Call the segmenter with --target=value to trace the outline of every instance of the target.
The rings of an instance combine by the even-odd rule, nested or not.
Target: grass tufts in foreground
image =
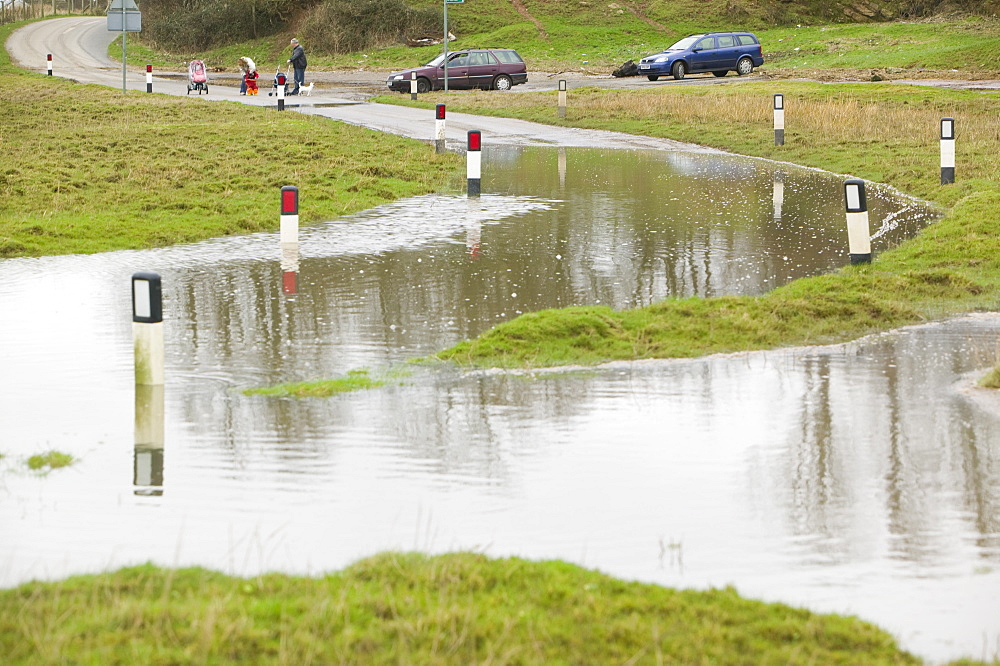
[[[29,457],[27,461],[27,465],[30,470],[43,472],[47,472],[56,469],[69,466],[76,462],[75,458],[70,454],[53,450],[41,454],[37,454]]]
[[[164,570],[148,565],[50,583],[35,582],[0,592],[0,650],[9,666],[72,663],[129,664],[139,663],[368,664],[623,664],[627,663],[796,664],[917,664],[919,660],[900,649],[887,632],[853,617],[821,615],[783,605],[745,600],[733,590],[679,591],[648,584],[622,581],[566,563],[489,558],[470,553],[433,556],[386,553],[359,562],[342,571],[316,579],[268,574],[242,580],[202,569]]]
[[[346,376],[338,378],[318,381],[286,383],[267,387],[244,389],[243,394],[248,395],[261,395],[271,397],[292,397],[297,398],[320,397],[330,397],[337,394],[381,387],[387,382],[383,379],[373,379],[365,369],[350,370]]]

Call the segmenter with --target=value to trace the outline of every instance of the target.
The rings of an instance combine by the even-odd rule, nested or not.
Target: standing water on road
[[[961,388],[995,362],[1000,321],[982,315],[840,345],[674,361],[623,363],[582,371],[503,373],[420,367],[401,372],[402,362],[442,349],[526,311],[594,303],[631,308],[674,296],[763,293],[798,277],[826,272],[848,262],[841,177],[776,164],[719,155],[539,148],[486,149],[481,200],[440,194],[402,201],[302,230],[299,247],[280,248],[277,233],[225,238],[156,250],[0,261],[0,346],[4,358],[0,394],[0,586],[152,561],[165,566],[199,565],[245,576],[264,570],[317,575],[382,550],[478,550],[490,555],[564,559],[619,576],[679,587],[734,586],[746,596],[861,616],[894,631],[904,647],[934,659],[991,655],[998,648],[1000,577],[1000,421],[976,390]],[[163,396],[134,387],[129,280],[140,269],[163,276],[167,360]],[[928,209],[873,186],[869,197],[875,255],[933,220]],[[363,368],[386,386],[324,399],[295,400],[245,396],[241,388],[337,376]],[[75,455],[77,464],[42,476],[26,471],[25,458],[53,449]]]

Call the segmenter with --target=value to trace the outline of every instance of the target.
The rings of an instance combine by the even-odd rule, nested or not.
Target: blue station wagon
[[[724,76],[730,71],[734,71],[739,75],[746,75],[763,64],[762,48],[758,38],[751,32],[713,32],[689,35],[661,52],[641,59],[638,66],[639,74],[644,75],[651,81],[655,81],[661,76],[671,75],[675,79],[683,79],[687,73],[711,72],[718,77]]]

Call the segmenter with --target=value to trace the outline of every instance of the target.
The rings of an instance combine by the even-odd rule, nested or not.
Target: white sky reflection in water
[[[841,181],[830,176],[728,157],[535,149],[497,152],[484,166],[484,197],[476,203],[459,196],[426,196],[302,229],[295,295],[285,294],[277,234],[258,234],[143,252],[0,261],[0,378],[0,532],[0,584],[9,586],[34,577],[52,578],[150,560],[166,565],[197,564],[243,575],[265,570],[320,574],[382,549],[479,549],[491,555],[562,558],[624,577],[682,586],[734,585],[747,596],[860,615],[893,631],[907,648],[935,659],[993,656],[1000,626],[1000,423],[986,396],[965,387],[995,361],[1000,322],[982,315],[834,347],[525,375],[417,368],[401,378],[388,373],[407,359],[435,351],[524,311],[598,302],[621,308],[674,295],[762,292],[794,277],[845,264]],[[138,447],[139,459],[153,466],[163,495],[135,494],[135,411],[128,277],[137,270],[157,270],[164,278],[167,355],[164,448]],[[283,381],[337,376],[358,367],[389,378],[386,388],[318,400],[290,401],[243,396],[237,389]],[[885,221],[911,233],[931,217],[911,202],[872,193],[874,232]],[[23,459],[51,448],[74,454],[81,462],[42,478],[24,471]]]

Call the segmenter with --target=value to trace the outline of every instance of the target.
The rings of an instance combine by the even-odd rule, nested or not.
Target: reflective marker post
[[[47,55],[47,75],[53,75],[53,64],[52,59],[53,57],[51,53]]]
[[[558,85],[558,114],[559,118],[565,118],[566,114],[567,96],[567,80],[559,80]]]
[[[941,177],[941,185],[955,183],[955,122],[954,118],[947,117],[941,119],[940,126]]]
[[[410,85],[410,99],[414,101],[418,99],[417,92],[417,76],[416,72],[411,72]]]
[[[279,73],[276,77],[277,83],[277,108],[280,112],[284,110],[285,90],[286,77],[283,73]]]
[[[446,111],[446,104],[436,104],[435,127],[435,143],[436,153],[444,153],[446,150],[446,135],[445,131]]]
[[[152,65],[147,63],[146,68],[146,92],[151,94],[152,90],[152,86],[153,82],[152,77]]]
[[[870,263],[872,258],[870,242],[869,222],[864,182],[859,179],[847,179],[844,184],[847,224],[848,228],[850,261],[852,265]]]
[[[164,345],[162,325],[162,296],[161,279],[158,274],[149,272],[138,272],[132,275],[133,330],[135,374],[135,383],[141,385],[162,385],[164,381]]]
[[[477,130],[469,130],[467,137],[467,197],[479,197],[481,190],[481,132]]]
[[[298,199],[298,188],[294,186],[283,186],[281,190],[280,243],[298,243],[298,225],[299,219],[298,208],[299,204]]]
[[[784,115],[783,94],[774,94],[773,98],[774,118],[774,141],[776,146],[780,146],[784,144]]]

